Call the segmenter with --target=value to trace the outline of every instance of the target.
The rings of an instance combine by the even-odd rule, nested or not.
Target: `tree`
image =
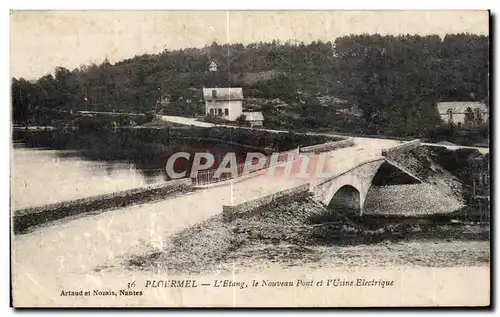
[[[235,121],[238,125],[246,125],[246,116],[243,114],[239,116]]]
[[[471,107],[467,107],[465,114],[464,123],[469,127],[474,124],[475,120],[474,120],[475,118],[474,113]]]
[[[299,127],[310,129],[323,128],[357,130],[367,133],[380,133],[396,135],[422,134],[431,126],[435,116],[434,106],[437,101],[488,100],[489,60],[489,36],[469,34],[449,34],[442,39],[438,36],[361,34],[339,37],[332,42],[315,41],[309,44],[277,41],[265,43],[211,45],[203,48],[188,48],[138,56],[111,64],[106,58],[102,63],[86,65],[72,71],[58,66],[53,73],[30,82],[20,78],[12,81],[13,116],[18,120],[35,120],[35,109],[60,111],[70,109],[105,110],[120,110],[128,112],[148,112],[155,108],[155,104],[162,95],[170,95],[169,113],[188,116],[200,113],[202,98],[192,92],[206,86],[238,86],[244,88],[245,96],[270,100],[278,98],[290,106],[280,113],[275,109],[266,109],[266,123],[287,128]],[[325,94],[346,100],[348,104],[358,106],[362,112],[362,119],[337,116],[336,110],[316,104],[315,96]],[[210,60],[215,60],[219,67],[217,72],[210,74],[207,67]],[[251,73],[256,75],[257,80],[250,82],[240,79]],[[310,95],[306,106],[297,101],[299,96]],[[263,79],[259,74],[267,72],[273,75]]]

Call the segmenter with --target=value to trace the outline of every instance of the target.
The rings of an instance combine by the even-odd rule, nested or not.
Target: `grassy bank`
[[[137,129],[132,128],[128,129],[112,130],[106,128],[93,130],[82,130],[46,132],[20,131],[13,138],[23,140],[28,146],[39,147],[48,147],[56,149],[81,148],[87,145],[98,146],[105,142],[109,152],[115,152],[124,146],[137,148],[142,144],[153,144],[168,145],[172,139],[191,138],[201,140],[217,140],[221,143],[225,142],[239,145],[266,148],[271,150],[284,151],[301,146],[305,146],[340,140],[340,138],[326,136],[312,135],[297,133],[276,133],[259,130],[237,129],[221,127],[206,128],[202,127],[166,125],[164,129],[149,129],[145,128]]]

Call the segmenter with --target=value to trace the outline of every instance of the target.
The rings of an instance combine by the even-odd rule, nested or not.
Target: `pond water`
[[[13,134],[14,143],[11,153],[11,209],[15,210],[126,190],[164,182],[170,180],[165,170],[165,165],[169,157],[178,150],[190,153],[201,152],[211,152],[219,162],[227,152],[235,152],[238,162],[243,162],[248,149],[222,143],[174,139],[168,140],[156,138],[153,132],[120,131],[116,132],[103,131],[84,133],[53,131],[20,131]],[[174,169],[178,172],[186,170],[189,174],[192,161],[177,160]]]

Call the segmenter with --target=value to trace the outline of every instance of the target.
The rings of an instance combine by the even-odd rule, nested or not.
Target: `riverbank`
[[[13,222],[13,230],[15,234],[26,233],[38,226],[57,220],[69,217],[92,213],[95,214],[132,205],[138,204],[151,203],[155,201],[169,199],[188,193],[192,190],[192,186],[191,179],[187,179],[175,180],[160,184],[138,188],[102,195],[85,198],[37,207],[33,207],[14,211],[12,218]]]

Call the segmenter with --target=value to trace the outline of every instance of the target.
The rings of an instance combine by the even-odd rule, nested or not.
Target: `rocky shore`
[[[292,199],[275,203],[262,208],[262,212],[246,218],[237,219],[229,223],[223,222],[220,214],[201,224],[182,231],[170,239],[164,249],[150,249],[125,259],[122,264],[131,269],[185,273],[202,273],[223,270],[242,269],[246,267],[265,267],[271,264],[279,263],[286,267],[290,266],[307,265],[318,266],[335,263],[341,266],[384,266],[401,265],[434,266],[489,265],[489,227],[477,225],[454,223],[449,219],[403,218],[399,219],[367,216],[362,219],[350,217],[344,214],[332,214],[309,197],[299,201]]]

